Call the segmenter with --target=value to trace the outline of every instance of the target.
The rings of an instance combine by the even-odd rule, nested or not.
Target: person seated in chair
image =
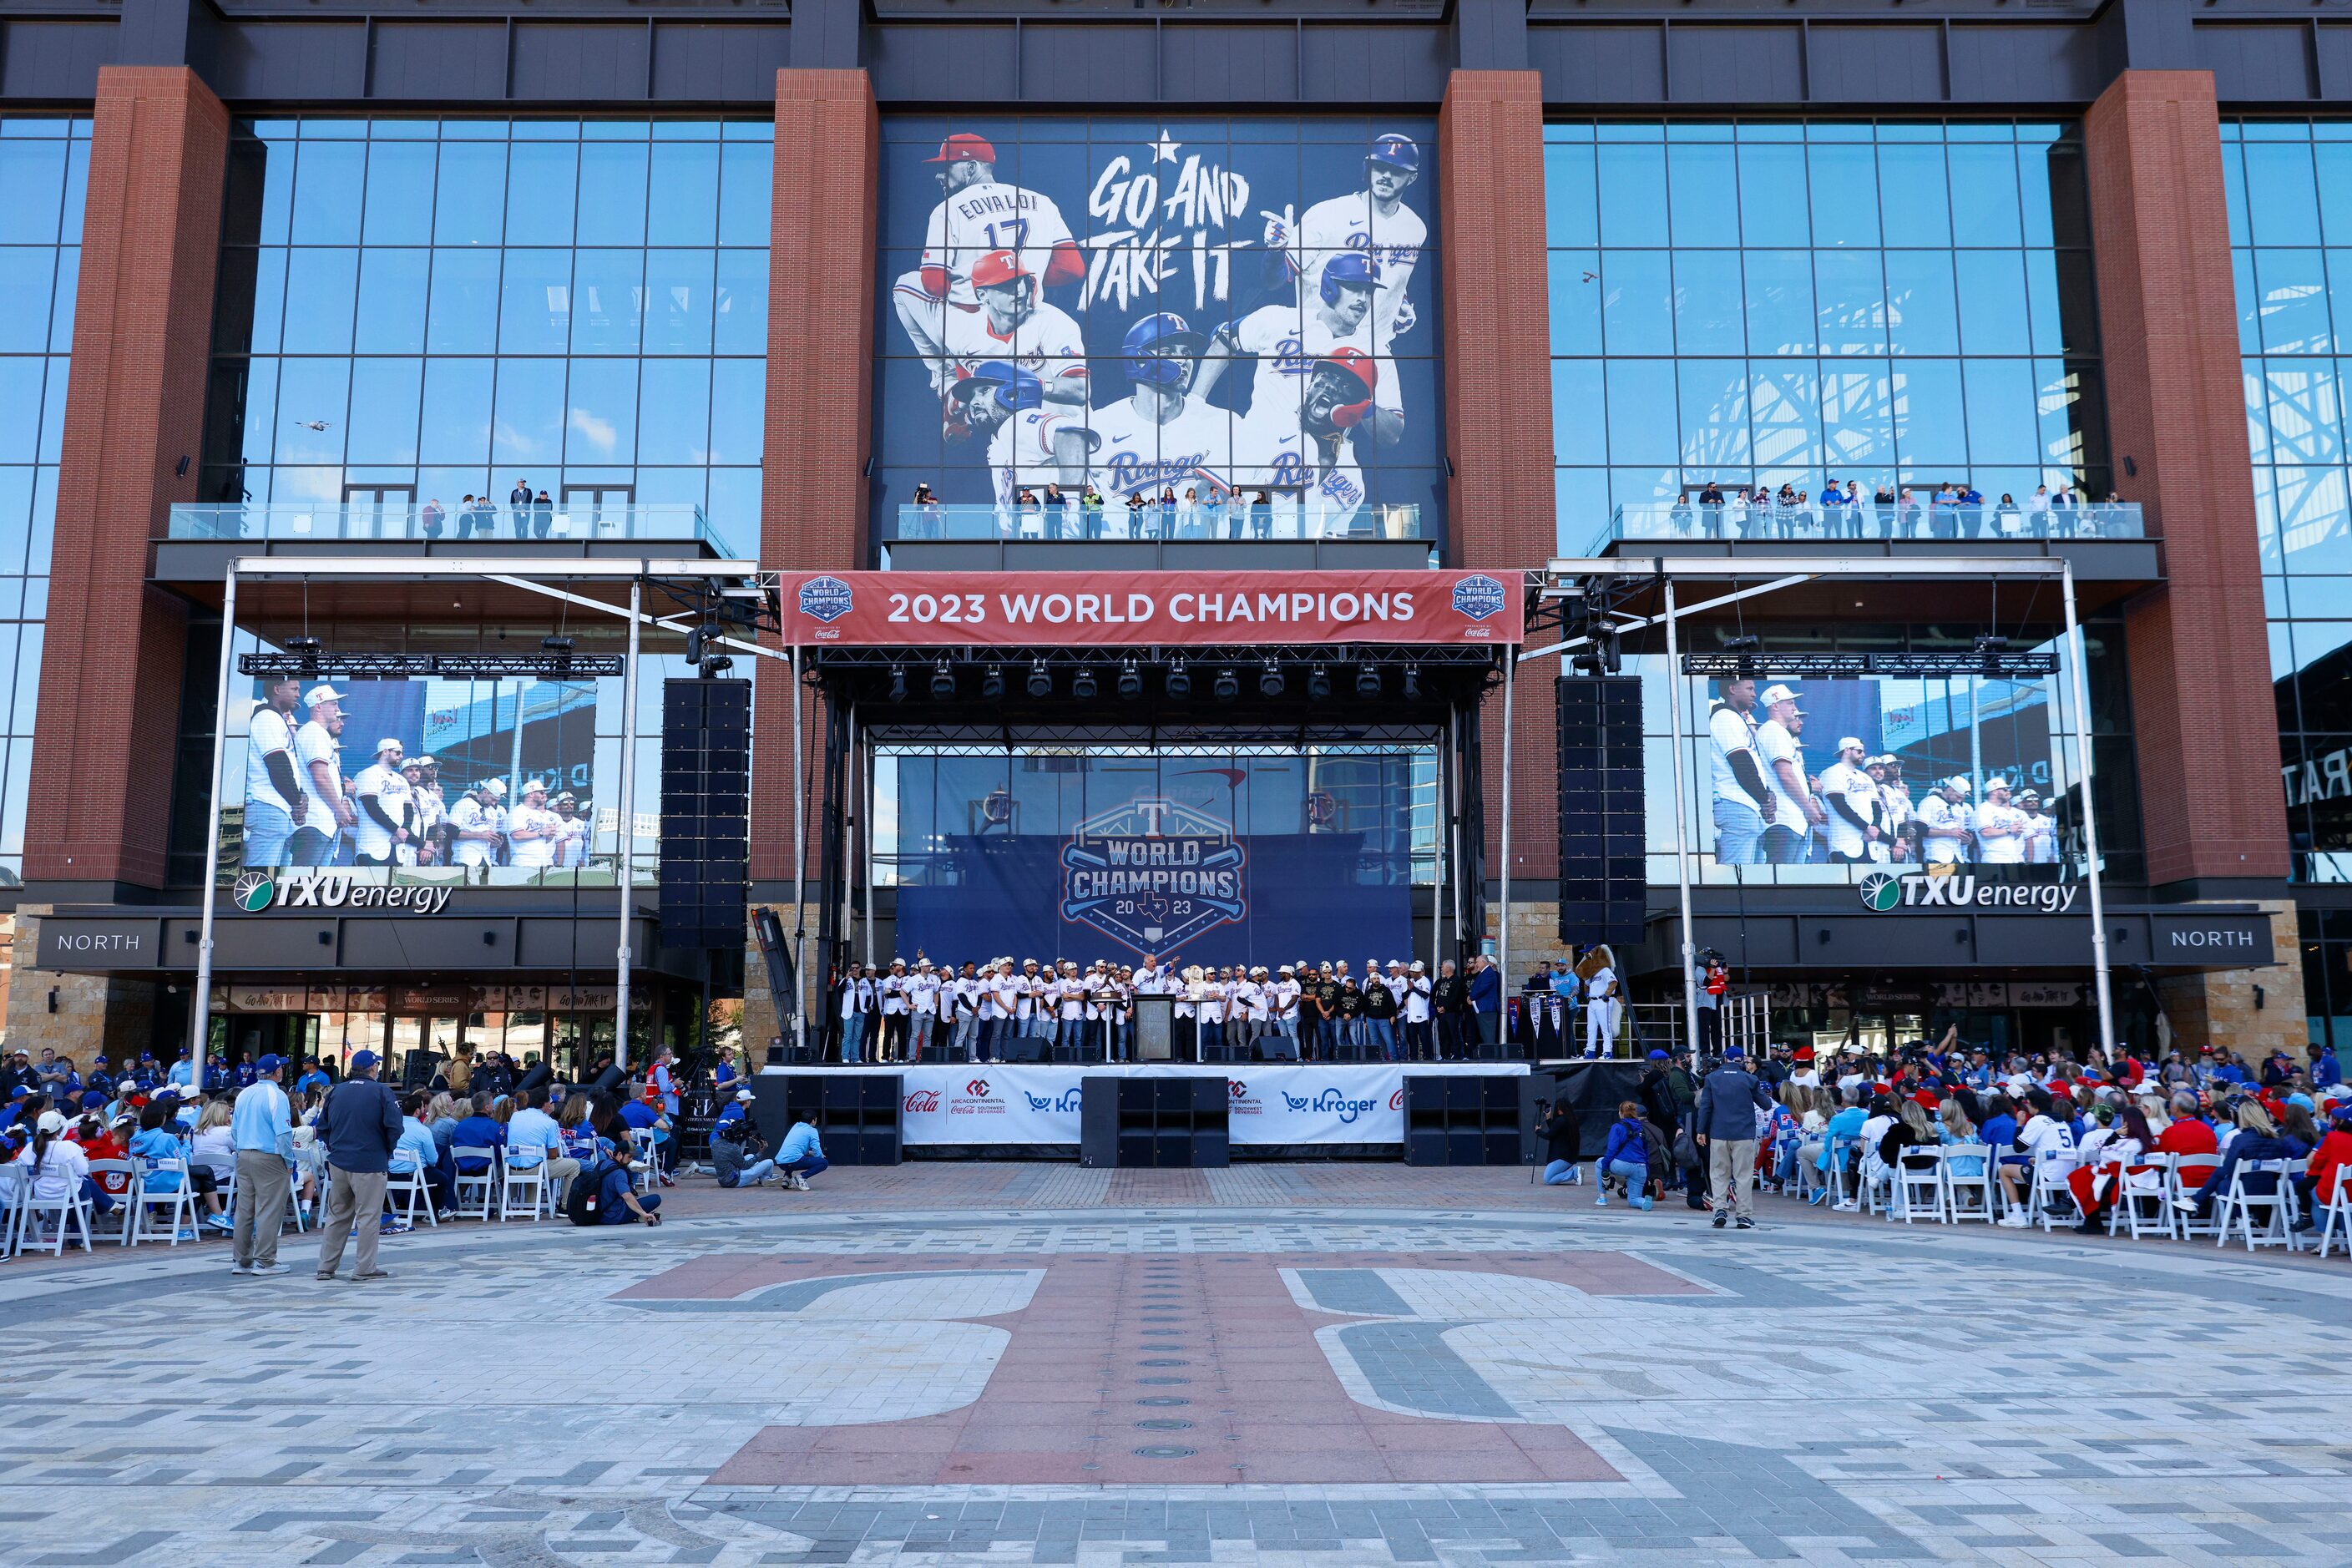
[[[2209,1217],[2214,1200],[2228,1194],[2240,1166],[2252,1162],[2284,1161],[2295,1157],[2288,1142],[2279,1136],[2269,1113],[2252,1098],[2239,1100],[2233,1117],[2237,1131],[2208,1180],[2190,1196],[2174,1200],[2177,1208],[2201,1220]],[[2244,1179],[2243,1192],[2250,1196],[2271,1196],[2276,1193],[2278,1178],[2273,1172],[2250,1173]]]

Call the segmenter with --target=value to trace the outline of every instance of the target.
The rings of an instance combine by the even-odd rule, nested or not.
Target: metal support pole
[[[1510,993],[1509,966],[1512,862],[1512,801],[1513,702],[1516,683],[1517,648],[1506,649],[1504,667],[1506,677],[1503,715],[1500,853],[1501,862],[1499,887],[1500,913],[1498,926],[1497,963],[1504,1009],[1498,1011],[1498,1022],[1507,1018],[1507,1007]]]
[[[858,717],[854,704],[845,710],[843,756],[841,760],[841,794],[851,804],[842,812],[840,861],[842,875],[838,958],[846,961],[851,954],[850,924],[856,911],[855,879],[857,814],[860,803],[857,758]]]
[[[865,942],[866,962],[868,966],[876,966],[876,849],[874,834],[875,781],[874,759],[870,743],[864,747],[859,761],[861,815],[860,827],[865,879]]]
[[[797,993],[793,999],[796,1059],[805,1059],[806,1032],[805,1005],[807,994],[805,962],[805,787],[803,775],[803,692],[798,647],[790,648],[790,699],[792,712],[793,803],[793,855],[795,905],[793,973]]]
[[[2116,1050],[2100,857],[2094,805],[2090,733],[2091,717],[2081,655],[2074,580],[2071,561],[2065,563],[2062,583],[2066,646],[2064,657],[2071,672],[2070,681],[2074,707],[2074,745],[2081,792],[2084,852],[2089,892],[2095,978],[2102,1053],[2112,1063]]]
[[[209,1007],[213,966],[222,818],[221,781],[225,760],[234,656],[233,649],[239,561],[230,561],[225,582],[215,716],[215,738],[213,751],[198,959],[192,1001],[193,1014],[190,1032],[191,1090],[202,1093],[209,1029]]]
[[[627,1067],[631,988],[632,953],[635,746],[636,742],[642,575],[631,578],[627,651],[624,661],[623,728],[616,840],[616,880],[619,888],[616,962],[616,1009],[614,1037],[614,1066],[625,1070]],[[520,725],[521,710],[520,688],[518,684],[517,721]]]
[[[1683,717],[1683,683],[1679,663],[1678,626],[1674,581],[1669,575],[1663,583],[1675,800],[1674,811],[1681,937],[1679,954],[1685,1010],[1683,1030],[1694,1078],[1699,1070],[1695,931],[1690,885],[1687,815],[1690,805],[1686,790]]]
[[[1433,877],[1431,895],[1432,934],[1427,977],[1433,988],[1438,976],[1443,947],[1444,902],[1447,854],[1445,806],[1446,795],[1445,758],[1443,730],[1433,751],[1434,816],[1433,844]],[[1433,1015],[1431,1027],[1434,1032]]]

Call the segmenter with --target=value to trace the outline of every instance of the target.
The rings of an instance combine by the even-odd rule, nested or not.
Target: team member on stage
[[[908,982],[907,990],[910,1012],[911,1060],[920,1062],[930,1047],[939,1022],[942,988],[941,980],[931,960],[925,957],[919,959],[916,973]]]
[[[1416,1061],[1433,1060],[1433,1039],[1432,1026],[1432,1005],[1433,987],[1422,961],[1415,960],[1407,969],[1407,984],[1403,999],[1406,1038],[1410,1059]]]

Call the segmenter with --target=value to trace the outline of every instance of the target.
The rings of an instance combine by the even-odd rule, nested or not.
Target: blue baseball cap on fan
[[[349,1059],[350,1069],[353,1071],[363,1071],[373,1068],[378,1063],[379,1059],[375,1053],[362,1049],[352,1054]]]
[[[278,1054],[265,1054],[256,1062],[256,1073],[261,1077],[284,1068],[285,1058]]]

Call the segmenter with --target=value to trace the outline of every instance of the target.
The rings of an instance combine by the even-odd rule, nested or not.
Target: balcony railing
[[[1936,504],[1923,498],[1909,503],[1877,503],[1868,500],[1834,507],[1811,501],[1791,505],[1742,503],[1655,502],[1621,505],[1589,549],[1597,555],[1612,542],[1649,541],[1809,541],[1994,542],[2140,540],[2147,536],[2139,503],[2104,502],[2035,509],[1990,501],[1979,505]]]
[[[1319,506],[1313,500],[1286,496],[1263,505],[1240,503],[1150,504],[1131,510],[1123,500],[1089,508],[1073,498],[1058,506],[942,503],[901,505],[883,520],[891,530],[883,542],[926,541],[1106,541],[1428,540],[1420,507],[1412,505],[1368,505],[1347,510]]]
[[[193,542],[404,542],[450,544],[469,542],[629,542],[706,543],[724,556],[734,554],[730,543],[692,503],[555,503],[545,509],[516,509],[504,505],[469,514],[453,504],[428,517],[425,505],[273,501],[236,503],[176,503],[172,506],[167,538]]]

